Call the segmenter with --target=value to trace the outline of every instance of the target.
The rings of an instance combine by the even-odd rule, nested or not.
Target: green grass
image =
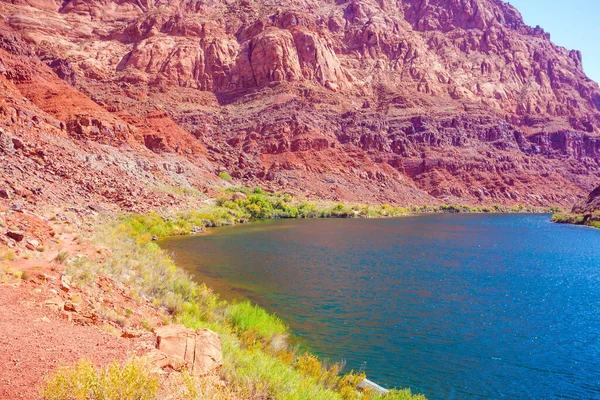
[[[231,181],[232,179],[232,177],[226,172],[221,172],[219,175],[220,178],[227,181]]]
[[[250,333],[255,339],[260,340],[265,343],[271,343],[274,339],[287,337],[288,333],[288,328],[286,324],[276,316],[270,314],[263,309],[247,301],[236,304],[230,305],[227,311],[227,320],[241,335]]]

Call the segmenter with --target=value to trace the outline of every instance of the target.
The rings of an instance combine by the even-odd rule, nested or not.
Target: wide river
[[[347,360],[347,369],[363,369],[372,380],[389,387],[409,387],[431,399],[600,399],[600,230],[575,226],[550,224],[550,215],[434,215],[392,219],[368,220],[289,220],[262,222],[211,230],[210,235],[162,240],[161,246],[174,253],[176,261],[228,298],[247,297],[280,316],[313,351],[333,361]]]

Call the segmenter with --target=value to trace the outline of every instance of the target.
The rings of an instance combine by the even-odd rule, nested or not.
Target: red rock
[[[68,292],[71,290],[71,282],[69,277],[65,275],[61,275],[61,290]]]
[[[80,312],[82,311],[82,307],[80,304],[72,302],[73,301],[66,301],[64,304],[64,310],[70,312]]]
[[[5,235],[9,237],[17,242],[21,242],[22,241],[24,237],[24,233],[21,231],[8,231]]]
[[[207,374],[213,371],[221,365],[222,361],[221,343],[217,334],[207,329],[195,331],[188,329],[181,325],[169,325],[154,330],[157,337],[157,349],[162,352],[171,359],[182,360],[190,366],[192,374],[198,376]]]
[[[600,211],[600,185],[590,192],[590,193],[586,199],[580,203],[576,204],[571,211],[576,214],[591,214]]]
[[[12,141],[13,145],[15,149],[20,149],[24,148],[24,144],[22,140],[20,138],[14,137],[13,136]]]
[[[211,173],[222,168],[243,184],[318,199],[376,203],[415,204],[450,202],[489,204],[569,205],[586,195],[598,182],[600,159],[600,113],[597,106],[600,90],[583,72],[580,53],[555,46],[543,29],[526,26],[514,6],[495,0],[437,0],[314,2],[284,0],[276,3],[261,1],[227,4],[220,0],[196,4],[171,1],[141,5],[131,1],[69,0],[59,9],[48,2],[0,2],[0,55],[3,71],[0,75],[0,113],[28,150],[16,152],[12,135],[0,134],[3,177],[22,188],[14,192],[41,205],[59,198],[74,204],[114,204],[110,208],[143,212],[170,204],[194,207],[184,195],[172,200],[161,188],[188,184],[204,191],[222,183]]]

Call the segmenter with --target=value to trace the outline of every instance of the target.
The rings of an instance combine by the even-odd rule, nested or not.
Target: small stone
[[[47,300],[43,303],[45,308],[46,307],[53,309],[57,311],[61,310],[64,308],[64,304],[61,300],[57,299],[49,299],[51,300]]]
[[[8,190],[6,189],[0,189],[0,198],[9,199],[10,199],[10,194]]]
[[[72,315],[71,313],[66,311],[62,311],[60,314],[61,318],[70,322],[72,321]]]
[[[55,281],[58,279],[54,276],[43,273],[43,275],[42,276],[44,280],[50,280]]]
[[[130,329],[125,329],[127,330],[124,330],[121,336],[121,337],[126,338],[136,338],[141,337],[144,332]]]
[[[81,312],[81,308],[82,309],[80,304],[74,303],[70,301],[66,301],[64,305],[64,309],[65,311],[76,312]]]
[[[16,242],[20,242],[22,241],[24,237],[24,233],[21,231],[9,230],[6,234],[8,237],[16,241]]]
[[[66,292],[69,292],[71,288],[71,284],[70,279],[68,276],[64,275],[62,276],[61,277],[61,289]]]
[[[13,136],[12,141],[13,145],[15,149],[19,149],[24,148],[24,144],[22,140],[20,138],[14,137]]]

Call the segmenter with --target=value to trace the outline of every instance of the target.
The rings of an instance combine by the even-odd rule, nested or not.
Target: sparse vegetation
[[[224,180],[229,181],[233,180],[232,179],[232,177],[226,172],[221,172],[220,174],[219,172],[219,177]]]
[[[0,283],[7,283],[12,284],[17,283],[21,280],[28,279],[28,275],[23,271],[15,269],[8,265],[4,265],[0,264]]]
[[[150,400],[155,399],[159,388],[158,376],[151,372],[151,365],[143,359],[134,357],[123,364],[115,361],[105,368],[95,367],[90,361],[82,360],[74,366],[61,367],[48,377],[42,395],[45,399],[52,400]]]
[[[53,261],[58,264],[63,264],[67,261],[69,257],[69,253],[66,251],[62,250],[56,255]]]
[[[14,261],[16,257],[14,252],[10,250],[6,250],[6,251],[0,254],[0,261]]]

